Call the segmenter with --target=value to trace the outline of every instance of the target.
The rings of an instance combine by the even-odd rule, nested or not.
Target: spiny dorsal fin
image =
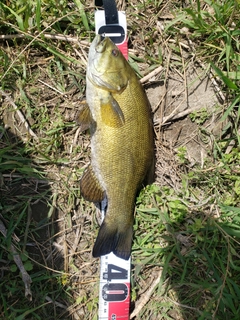
[[[103,200],[105,196],[105,192],[101,186],[90,164],[86,170],[85,170],[83,175],[80,181],[80,191],[85,200],[90,201],[95,203],[99,202]]]
[[[109,94],[107,98],[101,100],[101,116],[104,123],[108,126],[118,128],[116,127],[121,127],[125,122],[124,116],[120,106],[119,105],[117,101],[113,98],[111,94]]]

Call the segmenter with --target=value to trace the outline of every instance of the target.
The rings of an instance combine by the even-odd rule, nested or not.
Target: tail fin
[[[102,222],[97,238],[94,245],[93,252],[93,257],[99,257],[108,254],[112,252],[118,257],[123,259],[128,260],[131,254],[132,239],[133,231],[132,225],[126,227],[125,231],[119,231],[117,224],[113,225],[105,220]]]

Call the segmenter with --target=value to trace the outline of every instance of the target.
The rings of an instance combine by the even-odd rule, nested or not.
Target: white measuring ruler
[[[113,320],[118,319],[125,320],[129,320],[130,308],[130,281],[131,261],[131,257],[127,260],[121,259],[111,252],[110,254],[105,255],[100,257],[100,274],[99,297],[99,305],[98,320]],[[101,203],[102,210],[101,211],[103,221],[105,216],[106,200]]]
[[[98,320],[129,320],[130,314],[130,283],[131,261],[131,257],[127,260],[121,259],[112,253],[100,257],[100,274],[99,297],[99,305]],[[95,11],[95,30],[96,34],[100,34],[104,37],[107,36],[111,38],[113,42],[117,45],[119,49],[127,60],[128,57],[127,38],[127,25],[125,12],[119,11],[118,14],[118,24],[106,24],[105,14],[105,10]],[[105,210],[107,206],[107,199],[104,199],[101,203],[101,210],[102,222],[105,216]],[[111,3],[114,7],[113,1]],[[109,1],[105,2],[109,4]]]

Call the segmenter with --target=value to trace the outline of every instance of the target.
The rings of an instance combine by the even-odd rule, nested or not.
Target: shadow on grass
[[[0,204],[1,210],[0,218],[7,231],[6,238],[0,232],[0,269],[1,273],[0,282],[0,319],[7,319],[72,319],[67,308],[70,300],[62,285],[64,262],[62,250],[54,240],[54,236],[59,232],[58,218],[59,213],[54,204],[54,199],[49,182],[45,179],[44,169],[33,163],[26,150],[24,143],[15,135],[11,131],[4,128],[1,122],[0,143]],[[22,262],[32,281],[31,286],[32,302],[25,297],[25,287],[18,269],[13,259],[13,253],[11,249],[11,242],[21,258]]]
[[[147,305],[143,308],[134,319],[159,319],[200,320],[213,319],[226,320],[231,319],[235,320],[239,319],[240,309],[239,303],[240,289],[240,278],[239,274],[240,266],[239,253],[240,231],[240,208],[236,206],[219,205],[210,201],[206,204],[186,206],[180,199],[165,194],[172,191],[165,189],[161,190],[152,190],[151,193],[155,199],[155,206],[149,208],[146,202],[145,206],[138,206],[137,211],[138,219],[142,223],[135,226],[134,254],[133,285],[138,290],[133,292],[133,296],[139,297],[148,295],[147,291],[156,278],[161,274],[160,280],[147,301]],[[140,201],[144,203],[144,198]],[[144,227],[149,232],[145,232]]]
[[[161,272],[161,278],[147,302],[134,319],[153,319],[203,320],[207,319],[238,320],[240,311],[239,303],[240,291],[240,261],[239,257],[240,221],[239,201],[236,197],[234,206],[218,205],[214,196],[206,202],[201,203],[192,201],[190,195],[176,195],[171,188],[155,188],[153,184],[139,196],[134,231],[135,236],[133,249],[132,291],[131,296],[133,303],[136,299],[136,308],[141,297],[145,297],[148,289]],[[62,229],[60,224],[62,215],[57,208],[51,186],[51,181],[46,181],[43,168],[37,166],[27,153],[26,145],[10,132],[2,127],[0,143],[0,193],[1,219],[8,231],[7,237],[0,236],[0,268],[1,272],[0,285],[0,319],[18,320],[23,319],[73,319],[70,306],[74,304],[71,300],[72,291],[64,286],[66,273],[60,272],[65,269],[62,246],[54,239]],[[88,299],[84,299],[86,292],[78,290],[79,303],[88,308],[92,307],[96,311],[98,298],[93,291],[97,289],[98,274],[97,263],[93,263],[88,253],[92,237],[77,251],[76,272],[74,282],[89,288]],[[13,260],[10,248],[10,242],[14,244],[32,280],[31,289],[33,298],[30,303],[25,297],[24,284]],[[80,319],[93,319],[93,317],[81,315]],[[205,179],[200,178],[201,185]],[[86,211],[86,217],[91,215]],[[212,175],[217,176],[216,170]],[[238,184],[234,181],[235,189]],[[225,180],[231,185],[231,181]]]

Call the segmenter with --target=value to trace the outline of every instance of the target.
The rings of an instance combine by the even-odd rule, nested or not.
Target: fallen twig
[[[29,123],[28,123],[23,114],[18,108],[17,106],[12,99],[11,96],[6,93],[2,90],[0,90],[0,94],[5,97],[5,98],[12,106],[18,115],[18,116],[31,136],[38,140],[38,138],[37,136],[30,127]]]
[[[171,113],[170,115],[162,118],[163,119],[158,118],[154,120],[154,125],[160,124],[163,125],[167,122],[169,121],[176,120],[185,116],[193,112],[198,110],[199,109],[195,107],[191,108],[189,108],[181,112],[175,114]],[[202,108],[200,107],[198,108],[200,109]]]
[[[13,257],[13,259],[21,273],[23,282],[24,282],[25,288],[25,297],[30,301],[32,301],[32,295],[30,287],[32,282],[31,278],[25,269],[20,256],[12,243],[11,242],[9,251],[10,251]],[[6,239],[7,235],[7,230],[4,225],[2,221],[0,219],[0,231]]]
[[[65,41],[70,42],[76,42],[86,46],[88,46],[91,44],[87,41],[81,40],[78,39],[80,38],[68,36],[57,34],[42,33],[43,36],[47,39],[52,39]],[[6,34],[8,35],[0,35],[0,40],[6,40],[26,38],[27,36],[36,38],[36,36],[31,34],[9,34],[11,35]]]
[[[151,72],[147,75],[143,77],[140,81],[141,83],[145,83],[146,82],[150,79],[155,76],[163,70],[163,68],[164,67],[160,66],[158,67]]]
[[[209,78],[213,86],[213,89],[214,87],[216,93],[220,99],[222,103],[225,103],[226,98],[225,97],[225,96],[219,86],[216,80],[215,81],[216,77],[216,76],[210,69],[209,74]],[[204,71],[206,69],[205,65],[200,61],[198,59],[197,62],[201,67]]]
[[[216,80],[215,79],[216,77],[214,73],[210,70],[209,74],[208,76],[212,84],[215,91],[220,99],[221,99],[222,103],[224,103],[226,99],[225,96],[219,86]],[[190,48],[192,51],[190,52],[194,53],[195,51],[195,49],[192,41],[187,37],[189,45],[189,46],[181,42],[179,43],[180,45],[181,46],[190,51]],[[204,63],[202,63],[200,59],[198,59],[195,57],[196,59],[196,61],[203,70],[206,70],[206,67]],[[171,38],[170,42],[176,43],[176,40],[172,39]],[[193,55],[195,56],[195,54]]]
[[[131,314],[130,317],[130,319],[133,319],[142,309],[146,303],[147,303],[151,296],[155,288],[158,284],[160,281],[162,274],[163,270],[162,268],[159,272],[159,274],[155,281],[153,281],[153,282],[148,290],[140,299],[137,306]]]
[[[236,141],[234,139],[230,141],[226,149],[225,154],[230,154],[232,150],[235,146],[236,145]],[[240,129],[238,129],[237,134],[240,135]]]
[[[62,92],[56,88],[43,81],[40,79],[38,79],[38,81],[49,88],[58,93],[65,96],[66,97],[68,96],[63,92]]]
[[[200,310],[197,308],[193,307],[183,304],[177,302],[168,297],[167,299],[179,307],[188,309],[197,311],[199,314],[202,314]]]
[[[64,309],[67,309],[67,306],[59,302],[55,301],[53,301],[49,296],[45,296],[47,297],[45,298],[48,302],[53,304],[57,307]]]
[[[65,41],[70,42],[75,42],[81,44],[85,46],[90,46],[90,42],[83,40],[78,39],[80,38],[74,37],[73,37],[61,35],[44,33],[43,36],[48,39],[53,39]]]
[[[31,45],[35,40],[41,37],[41,35],[45,34],[46,29],[47,30],[54,24],[61,20],[74,13],[74,12],[71,11],[65,15],[60,17],[56,20],[55,20],[43,30],[35,36],[32,35],[27,33],[22,32],[27,38],[28,36],[32,37],[32,39],[23,49],[11,63],[8,67],[7,69],[0,79],[1,82],[5,77],[8,72],[12,67],[13,65],[17,60]],[[0,40],[7,36],[8,35],[0,35]],[[21,35],[21,33],[19,34],[20,35]],[[16,35],[15,36],[16,38]]]

